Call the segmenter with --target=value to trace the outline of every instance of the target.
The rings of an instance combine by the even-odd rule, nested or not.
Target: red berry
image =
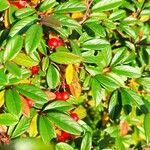
[[[60,142],[64,142],[65,140],[65,139],[62,135],[58,135],[60,136],[57,136],[57,140]]]
[[[27,0],[21,0],[14,2],[9,0],[10,3],[19,9],[26,7],[27,2],[25,1]]]
[[[71,118],[72,118],[76,121],[80,120],[79,119],[78,115],[76,113],[72,113],[70,114]]]
[[[63,45],[63,41],[61,39],[57,38],[52,38],[48,40],[48,46],[52,48],[56,48]]]
[[[67,100],[71,97],[70,96],[67,92],[63,92],[61,93],[62,95],[63,100]]]
[[[65,84],[65,88],[68,90],[70,90],[70,86],[67,84]]]
[[[63,99],[62,94],[61,92],[57,91],[56,93],[55,91],[56,98],[54,99],[58,100],[62,100]]]
[[[71,139],[71,134],[66,132],[62,132],[62,136],[67,140]]]
[[[30,68],[31,74],[32,72],[32,75],[38,74],[38,73],[40,69],[41,68],[37,65],[38,66],[33,66]]]
[[[29,107],[29,108],[33,107],[35,103],[33,103],[35,102],[28,98],[25,98],[26,101]]]

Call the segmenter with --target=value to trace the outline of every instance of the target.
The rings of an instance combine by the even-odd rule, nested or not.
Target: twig
[[[80,22],[80,24],[82,24],[86,21],[89,16],[90,10],[90,8],[93,2],[93,0],[87,0],[86,4],[87,8],[83,18]]]

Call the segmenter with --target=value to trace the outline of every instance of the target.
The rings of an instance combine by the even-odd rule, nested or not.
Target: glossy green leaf
[[[21,66],[28,67],[36,66],[39,62],[37,62],[27,55],[23,53],[19,53],[12,61],[17,64]]]
[[[53,127],[51,123],[46,116],[40,116],[39,119],[39,129],[40,135],[44,142],[46,143],[50,142],[51,139],[55,137],[56,137],[54,128]]]
[[[57,126],[63,130],[70,133],[74,135],[78,135],[81,134],[82,130],[81,126],[74,120],[69,116],[66,114],[58,112],[49,112],[48,115],[49,119]]]
[[[126,17],[126,13],[125,10],[118,10],[114,12],[110,15],[109,19],[113,20],[114,21],[119,20]]]
[[[60,75],[58,70],[52,65],[50,65],[48,69],[47,75],[46,79],[47,77],[47,82],[50,89],[54,89],[55,88],[59,85],[60,81]]]
[[[95,105],[98,106],[101,102],[102,98],[101,87],[99,82],[95,79],[92,80],[92,84],[91,88],[93,100],[95,100]]]
[[[109,102],[109,108],[108,109],[109,115],[111,119],[115,119],[119,116],[121,111],[121,107],[120,103],[118,99],[118,93],[116,90],[112,95]]]
[[[106,48],[110,47],[110,43],[107,41],[103,39],[91,39],[87,41],[86,41],[81,45],[83,49],[90,50],[103,50],[101,49]]]
[[[35,86],[31,85],[23,84],[19,84],[21,85],[17,85],[16,88],[18,91],[18,92],[27,97],[33,99],[36,103],[41,104],[43,104],[47,102],[48,100],[48,98],[44,92],[39,88]]]
[[[16,35],[16,36],[10,39],[7,44],[4,52],[4,59],[3,57],[4,61],[5,62],[11,60],[17,56],[17,55],[21,50],[23,46],[23,40],[21,36],[20,35]]]
[[[145,115],[144,120],[144,128],[147,141],[149,144],[150,138],[150,132],[149,128],[150,120],[150,113],[149,113]]]
[[[3,68],[1,69],[0,70],[0,85],[5,85],[7,82],[7,77]]]
[[[72,148],[69,144],[61,142],[57,144],[56,143],[55,150],[74,150],[74,148]]]
[[[81,145],[81,150],[91,150],[92,146],[92,137],[91,133],[87,132],[86,132],[83,138]]]
[[[98,2],[92,7],[93,12],[94,11],[105,11],[112,10],[119,7],[120,6],[121,6],[123,1],[121,0],[102,0]]]
[[[15,116],[9,113],[4,113],[0,114],[0,125],[6,125],[7,126],[14,125],[18,122],[18,118]]]
[[[57,53],[53,53],[50,55],[50,59],[55,62],[61,64],[72,64],[79,63],[83,61],[83,58],[80,56],[67,52],[55,52]]]
[[[62,3],[62,4],[57,6],[54,11],[57,13],[66,13],[79,12],[87,10],[86,9],[86,7],[84,3],[77,1],[68,1],[70,2]]]
[[[44,11],[48,10],[52,8],[59,3],[56,2],[56,0],[46,0],[44,1],[43,2],[40,6],[39,9],[40,11]]]
[[[32,25],[28,30],[26,33],[25,42],[25,49],[27,53],[28,54],[34,52],[40,43],[40,42],[42,38],[42,27],[40,25],[34,24],[36,25]]]
[[[19,77],[21,76],[21,69],[19,68],[20,67],[15,64],[10,62],[6,62],[5,65],[6,68],[10,73]]]
[[[24,18],[21,20],[20,20],[15,24],[14,25],[11,29],[9,33],[10,36],[12,37],[17,34],[21,32],[22,29],[31,23],[37,20],[38,19],[37,16],[30,16],[25,18]]]
[[[19,95],[15,89],[11,89],[7,90],[5,94],[6,100],[6,105],[8,112],[17,116],[18,117],[21,115],[22,111],[22,107],[21,100]]]
[[[136,81],[145,87],[150,88],[150,77],[142,77],[144,78],[140,78],[136,80]]]
[[[51,110],[56,110],[65,112],[66,111],[70,109],[71,107],[71,106],[68,102],[64,101],[55,101],[47,105],[44,109],[44,111]]]
[[[0,12],[8,8],[9,6],[9,2],[8,4],[7,0],[0,0]]]
[[[31,15],[34,13],[35,13],[35,9],[28,7],[24,8],[23,8],[16,11],[15,14],[16,17],[22,19]]]
[[[112,91],[118,88],[119,88],[118,83],[114,82],[114,80],[113,80],[107,76],[106,75],[98,74],[100,75],[96,75],[95,77],[96,81],[97,79],[99,83],[100,82],[103,87],[110,91]]]
[[[112,67],[112,72],[113,72],[119,75],[126,76],[132,78],[139,78],[141,76],[141,72],[139,68],[136,68],[131,66],[125,65],[120,65],[122,66],[117,66],[113,68]]]

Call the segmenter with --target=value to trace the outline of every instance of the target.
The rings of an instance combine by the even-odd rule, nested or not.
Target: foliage
[[[134,148],[140,149],[143,147],[148,147],[150,140],[149,121],[150,122],[150,24],[150,1],[146,0],[64,0],[60,1],[56,0],[21,0],[17,2],[10,0],[0,0],[0,113],[0,143],[6,144],[17,139],[27,137],[40,139],[51,147],[55,147],[56,150],[71,150],[75,149],[88,150],[94,149],[98,150],[103,149],[116,149],[120,150]]]

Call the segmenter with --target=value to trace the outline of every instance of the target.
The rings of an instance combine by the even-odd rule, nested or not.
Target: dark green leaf
[[[50,89],[54,89],[55,88],[59,85],[60,81],[60,77],[59,72],[53,65],[50,65],[48,69],[47,75],[46,79],[47,77],[47,82]]]
[[[19,52],[21,51],[23,44],[23,40],[21,36],[17,35],[15,36],[9,40],[6,46],[6,48],[4,52],[4,62],[11,60],[16,57]]]
[[[102,0],[100,1],[93,6],[92,9],[94,11],[105,11],[112,10],[122,5],[122,0]]]
[[[16,88],[18,91],[20,93],[25,96],[34,100],[36,100],[34,101],[38,104],[43,104],[47,102],[48,101],[48,97],[46,95],[41,89],[37,87],[32,85],[20,84],[21,85],[17,85]]]
[[[16,11],[15,14],[16,17],[22,19],[31,15],[34,13],[35,13],[35,9],[28,7],[24,8],[23,8]]]
[[[35,51],[38,46],[39,45],[42,38],[42,27],[40,25],[34,24],[36,25],[33,25],[30,27],[26,33],[25,44],[25,49],[27,53],[31,53]]]
[[[51,123],[46,116],[40,116],[39,119],[39,130],[41,137],[45,143],[51,142],[50,141],[51,139],[55,137],[56,137],[55,131]]]
[[[19,95],[15,89],[10,89],[6,91],[6,96],[5,94],[6,98],[6,105],[8,112],[17,116],[18,118],[20,116],[22,111],[22,107],[21,100]]]
[[[65,114],[58,112],[49,112],[48,115],[49,119],[57,126],[63,130],[72,134],[77,135],[81,134],[82,130],[81,126],[74,120],[69,116],[66,114]]]
[[[63,111],[64,112],[70,109],[71,107],[71,106],[68,102],[64,101],[55,101],[47,105],[44,109],[44,111],[53,109],[56,110]]]
[[[86,9],[85,3],[84,5],[82,2],[76,1],[68,1],[70,2],[63,3],[60,5],[56,7],[54,11],[57,13],[66,13],[79,12],[87,10]]]
[[[15,24],[14,25],[11,29],[9,35],[12,37],[22,30],[24,27],[28,25],[32,22],[33,22],[38,19],[37,16],[28,16],[30,17],[23,18],[23,19],[19,21]]]

